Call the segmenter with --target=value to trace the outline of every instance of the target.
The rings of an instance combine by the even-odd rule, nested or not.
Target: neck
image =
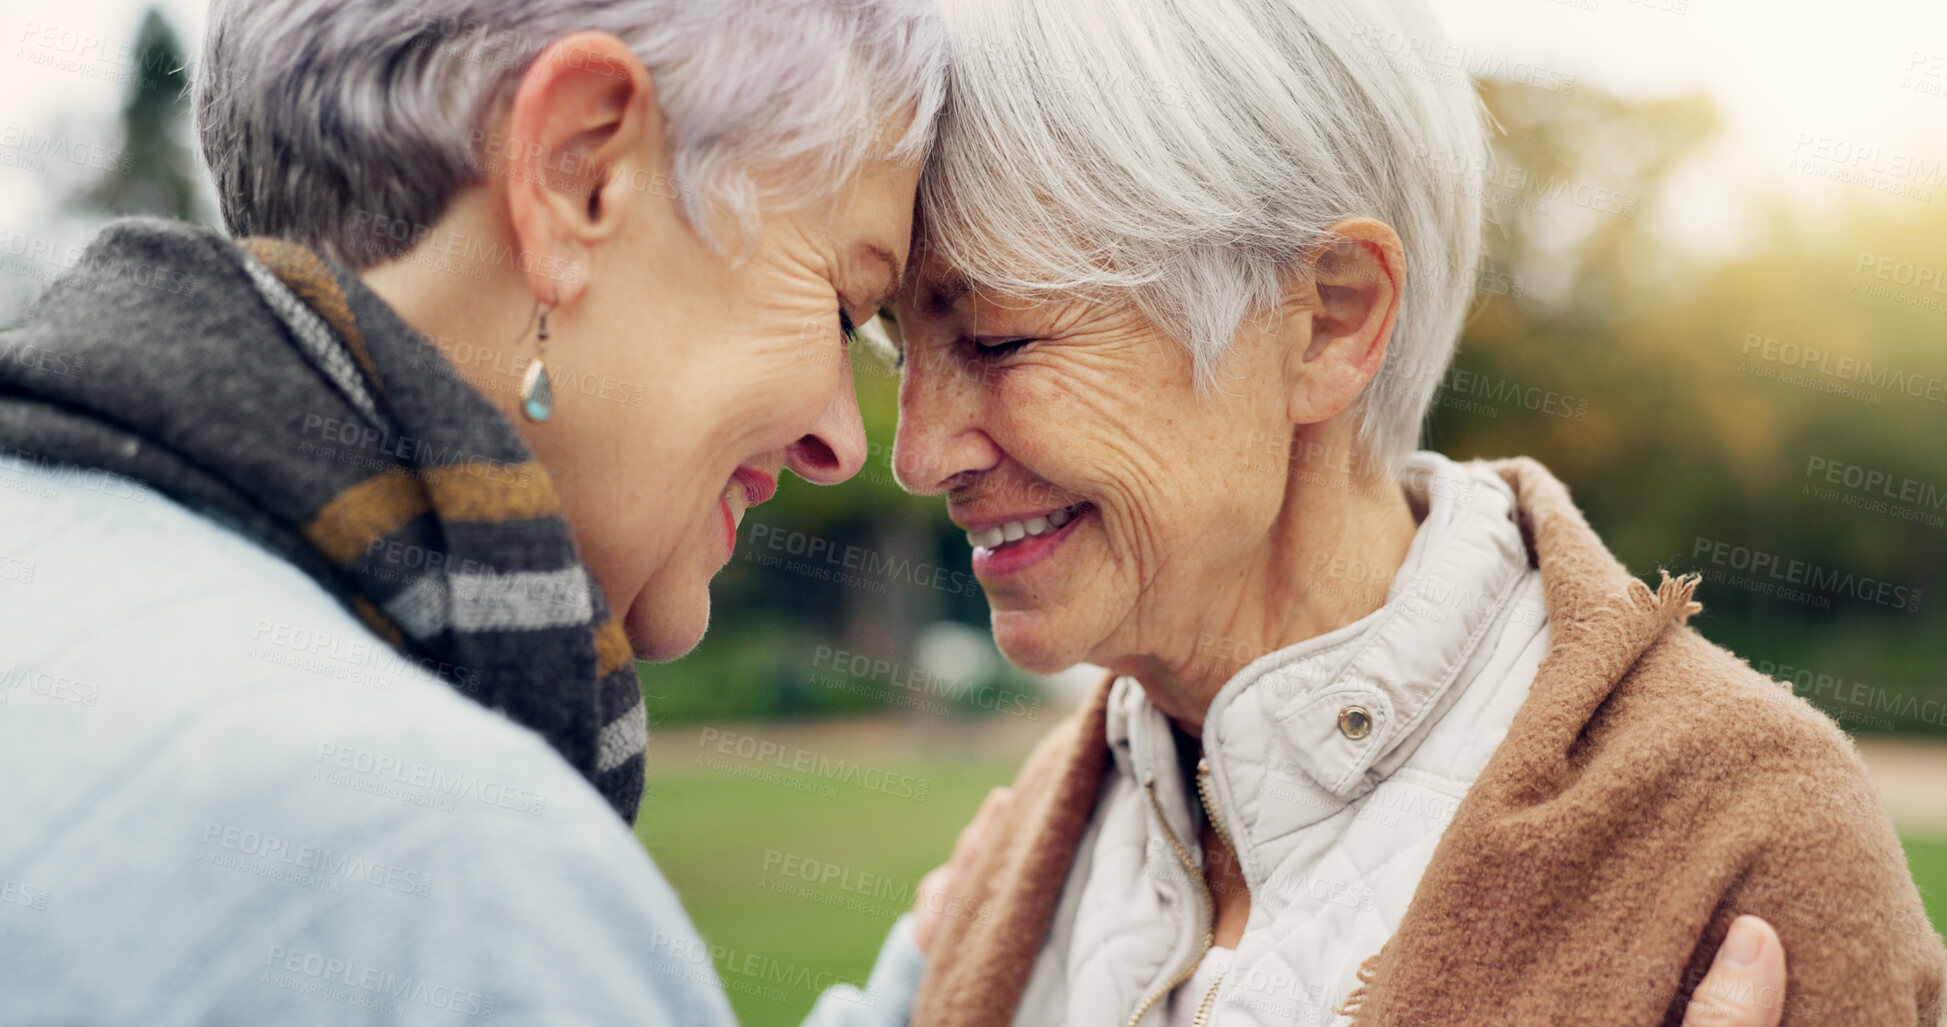
[[[1402,489],[1394,482],[1295,464],[1284,506],[1256,559],[1216,569],[1203,585],[1177,600],[1181,613],[1163,616],[1165,643],[1137,654],[1102,662],[1112,671],[1137,678],[1152,702],[1193,737],[1200,737],[1205,714],[1217,693],[1238,670],[1256,658],[1349,625],[1382,607],[1419,526]]]
[[[459,373],[520,429],[519,399],[506,380],[524,366],[533,344],[518,333],[530,312],[527,287],[517,268],[505,260],[462,258],[442,254],[441,247],[451,248],[455,240],[480,242],[479,249],[486,254],[518,253],[516,242],[491,216],[493,197],[486,189],[472,188],[458,193],[428,239],[399,257],[359,271],[359,279],[444,355]]]

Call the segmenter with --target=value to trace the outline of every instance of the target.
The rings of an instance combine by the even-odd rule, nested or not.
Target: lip
[[[726,561],[733,556],[737,537],[737,528],[735,519],[727,500],[720,496],[719,505],[722,515],[722,522],[725,530],[726,544],[725,557]]]
[[[1096,513],[1096,508],[1089,504],[1064,525],[1048,533],[1023,539],[996,549],[978,547],[973,550],[972,565],[976,578],[985,582],[1019,574],[1048,560],[1072,535],[1077,527]],[[980,530],[1015,520],[1026,520],[1046,513],[1028,513],[997,518],[982,518],[968,521],[965,526],[969,530]]]

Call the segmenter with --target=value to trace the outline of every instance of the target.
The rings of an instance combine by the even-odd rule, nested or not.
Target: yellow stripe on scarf
[[[597,677],[602,678],[624,667],[632,665],[635,659],[632,646],[618,620],[613,614],[595,631],[594,640],[597,658]]]
[[[538,463],[501,464],[483,460],[450,466],[424,468],[420,471],[432,494],[432,502],[444,519],[496,523],[511,520],[548,517],[560,513],[559,502],[552,489],[550,477]]]
[[[374,542],[390,534],[430,508],[428,492],[421,482],[405,473],[389,472],[373,476],[345,489],[326,504],[303,530],[304,536],[333,562],[342,565],[349,564],[369,549]]]
[[[455,466],[424,468],[418,478],[401,468],[377,474],[345,489],[327,503],[304,529],[304,536],[339,566],[351,563],[374,544],[427,511],[436,509],[444,520],[490,523],[559,515],[559,504],[545,471],[533,461],[508,465],[477,461]]]

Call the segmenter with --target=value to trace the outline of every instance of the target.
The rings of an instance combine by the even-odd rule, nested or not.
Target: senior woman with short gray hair
[[[1465,465],[1413,448],[1467,306],[1477,252],[1485,148],[1475,94],[1394,53],[1440,52],[1438,29],[1414,0],[984,0],[948,6],[949,111],[921,188],[919,268],[894,307],[903,368],[895,470],[910,490],[941,495],[967,534],[1002,652],[1034,672],[1093,662],[1113,675],[1027,762],[997,846],[972,866],[970,901],[993,904],[993,918],[946,925],[914,1014],[924,1025],[1729,1023],[1728,1002],[1756,1023],[1933,1024],[1947,962],[1862,766],[1834,723],[1688,628],[1694,579],[1645,586],[1608,554],[1552,475],[1531,460]],[[1790,988],[1750,969],[1781,956],[1792,952]],[[1698,984],[1708,969],[1740,980],[1741,995]]]
[[[844,346],[851,321],[870,318],[902,273],[920,164],[932,137],[944,79],[939,24],[928,0],[225,0],[214,5],[197,90],[199,129],[231,236],[141,218],[110,225],[0,346],[0,558],[31,571],[0,589],[6,691],[0,694],[0,878],[0,1020],[46,1023],[452,1023],[462,1016],[532,1023],[728,1024],[732,1019],[707,946],[629,830],[643,793],[645,721],[633,658],[670,658],[694,646],[709,618],[709,578],[728,561],[744,511],[769,497],[783,468],[826,485],[856,473],[865,449]],[[903,1023],[931,923],[926,905],[890,937],[864,999],[848,986],[826,992],[817,1023]]]

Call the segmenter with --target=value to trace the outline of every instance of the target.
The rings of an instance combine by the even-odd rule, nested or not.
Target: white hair
[[[484,180],[494,125],[532,61],[552,42],[580,30],[605,31],[623,40],[651,73],[671,143],[674,183],[663,183],[693,229],[721,253],[727,244],[711,225],[726,216],[745,234],[756,226],[760,206],[800,204],[836,194],[857,167],[886,119],[911,114],[910,126],[889,146],[892,159],[920,160],[929,147],[944,88],[944,41],[933,0],[215,0],[195,98],[203,153],[215,177],[224,220],[233,233],[294,238],[358,269],[398,256],[438,219],[460,188]],[[373,231],[374,225],[418,226],[418,231]]]
[[[1396,474],[1412,449],[1461,327],[1478,258],[1485,149],[1480,102],[1466,74],[1449,67],[1435,22],[1418,0],[958,0],[945,7],[949,60],[947,107],[921,192],[921,222],[929,244],[974,287],[1025,297],[1068,293],[1130,297],[1154,322],[1190,347],[1199,385],[1211,385],[1223,354],[1246,317],[1272,308],[1292,267],[1342,217],[1366,215],[1388,223],[1402,239],[1405,265],[1400,315],[1380,373],[1359,399],[1358,450],[1370,464]]]

